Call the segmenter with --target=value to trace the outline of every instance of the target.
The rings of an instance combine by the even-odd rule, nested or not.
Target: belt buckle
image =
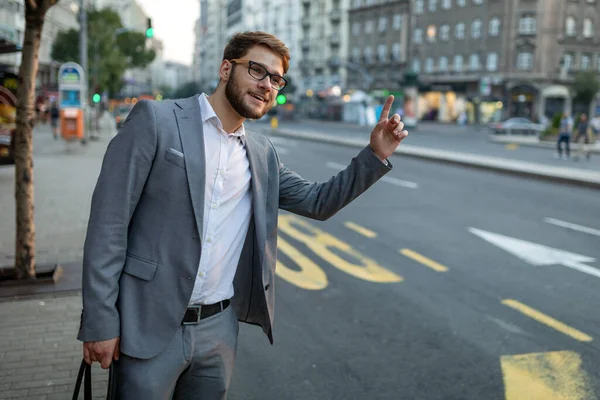
[[[196,309],[197,311],[197,317],[195,321],[185,321],[181,324],[184,325],[194,325],[199,324],[201,317],[201,306],[199,305],[195,305],[193,306],[188,306],[187,309]]]

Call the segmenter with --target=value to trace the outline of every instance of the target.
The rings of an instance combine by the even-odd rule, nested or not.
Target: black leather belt
[[[184,316],[182,323],[183,325],[198,324],[201,320],[212,316],[225,310],[230,304],[230,300],[225,300],[218,303],[207,305],[193,305],[188,307]]]

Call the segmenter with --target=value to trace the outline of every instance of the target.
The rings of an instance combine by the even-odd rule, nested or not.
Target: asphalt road
[[[593,154],[590,161],[561,160],[555,159],[556,148],[524,146],[526,145],[510,145],[492,142],[488,138],[488,132],[480,128],[468,126],[462,127],[455,125],[433,124],[420,124],[417,129],[409,132],[410,140],[406,140],[410,145],[419,146],[435,149],[459,152],[495,157],[500,157],[555,166],[580,168],[600,171],[600,153]],[[364,138],[367,142],[371,129],[353,124],[311,120],[301,121],[280,121],[279,126],[280,130],[305,131],[313,133],[325,130],[327,134],[355,138]],[[268,121],[262,121],[255,124],[262,129],[269,129]],[[575,155],[575,145],[571,144],[572,155]]]
[[[276,309],[275,343],[272,347],[257,327],[242,325],[230,400],[330,399],[508,399],[594,399],[600,396],[600,290],[600,215],[598,211],[598,191],[393,156],[394,169],[381,181],[334,217],[326,222],[311,221],[285,213],[281,213]],[[283,138],[272,138],[285,164],[309,180],[325,181],[357,153],[357,149]],[[571,253],[553,252],[549,248]]]

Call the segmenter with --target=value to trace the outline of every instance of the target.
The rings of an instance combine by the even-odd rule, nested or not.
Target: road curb
[[[491,157],[432,149],[402,144],[395,153],[410,157],[492,171],[507,174],[528,177],[533,177],[544,180],[564,183],[596,189],[600,189],[600,173],[596,171],[591,171],[565,167],[557,167],[496,157]],[[303,133],[278,129],[274,130],[266,128],[263,133],[306,140],[322,142],[362,148],[369,143],[365,140],[334,137],[324,134]]]
[[[556,143],[548,141],[531,142],[519,140],[519,138],[503,137],[495,137],[491,135],[488,135],[488,140],[493,143],[500,144],[516,144],[520,146],[533,147],[537,148],[550,149],[556,149]],[[596,146],[591,148],[588,150],[592,153],[600,154],[600,147]],[[573,143],[571,148],[572,152],[575,152],[577,148],[575,143]]]

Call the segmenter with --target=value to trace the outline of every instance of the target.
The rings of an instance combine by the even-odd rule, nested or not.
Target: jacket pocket
[[[127,274],[138,278],[147,281],[151,281],[154,277],[156,273],[157,265],[149,261],[144,260],[136,256],[131,255],[127,254],[124,268],[123,272]]]
[[[170,162],[180,167],[185,169],[185,167],[184,154],[172,148],[170,148],[166,151],[165,155],[165,159]]]

